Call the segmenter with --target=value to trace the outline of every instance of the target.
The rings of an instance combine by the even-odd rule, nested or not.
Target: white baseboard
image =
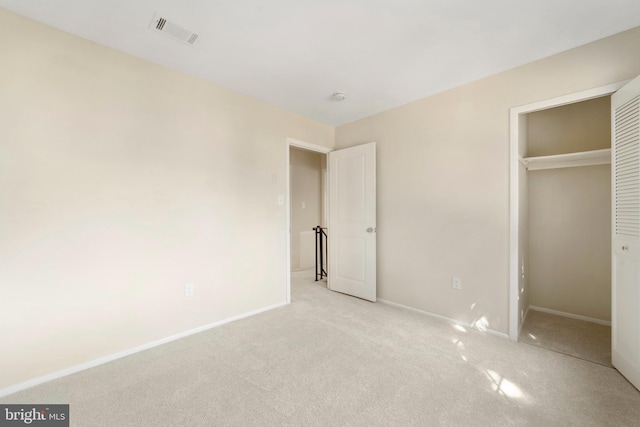
[[[385,299],[377,298],[377,301],[388,305],[401,308],[418,313],[442,320],[454,324],[473,329],[503,338],[509,339],[508,334],[489,329],[482,329],[478,327],[465,322],[443,316],[401,304],[390,301]]]
[[[14,385],[0,389],[0,397],[6,396],[65,376],[69,375],[113,361],[161,345],[198,333],[232,322],[287,305],[287,303],[283,302],[228,318],[219,321],[186,331],[152,342],[110,355],[67,368],[42,376]]]
[[[575,314],[545,308],[534,306],[529,306],[529,309],[542,312],[556,315],[569,318],[586,321],[603,325],[607,326],[611,326],[611,322],[603,320]]]

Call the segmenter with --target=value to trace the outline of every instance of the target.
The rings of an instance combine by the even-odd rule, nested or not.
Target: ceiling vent
[[[198,38],[198,34],[190,30],[168,20],[157,13],[153,17],[150,27],[153,30],[161,33],[173,39],[192,46],[195,44]]]

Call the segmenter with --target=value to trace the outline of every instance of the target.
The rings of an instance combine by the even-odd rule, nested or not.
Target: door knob
[[[370,227],[365,230],[369,233],[372,233],[376,231],[376,229],[371,227]]]
[[[623,245],[621,249],[624,251],[628,251],[629,248],[628,245]]]

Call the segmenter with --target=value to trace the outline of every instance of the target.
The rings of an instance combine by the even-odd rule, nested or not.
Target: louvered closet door
[[[640,76],[622,88],[612,96],[612,165],[613,201],[612,285],[612,363],[635,387],[640,389]]]

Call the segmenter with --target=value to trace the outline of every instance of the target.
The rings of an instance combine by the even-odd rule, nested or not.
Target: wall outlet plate
[[[454,276],[452,278],[452,287],[455,289],[461,290],[462,288],[462,280],[460,277]]]

